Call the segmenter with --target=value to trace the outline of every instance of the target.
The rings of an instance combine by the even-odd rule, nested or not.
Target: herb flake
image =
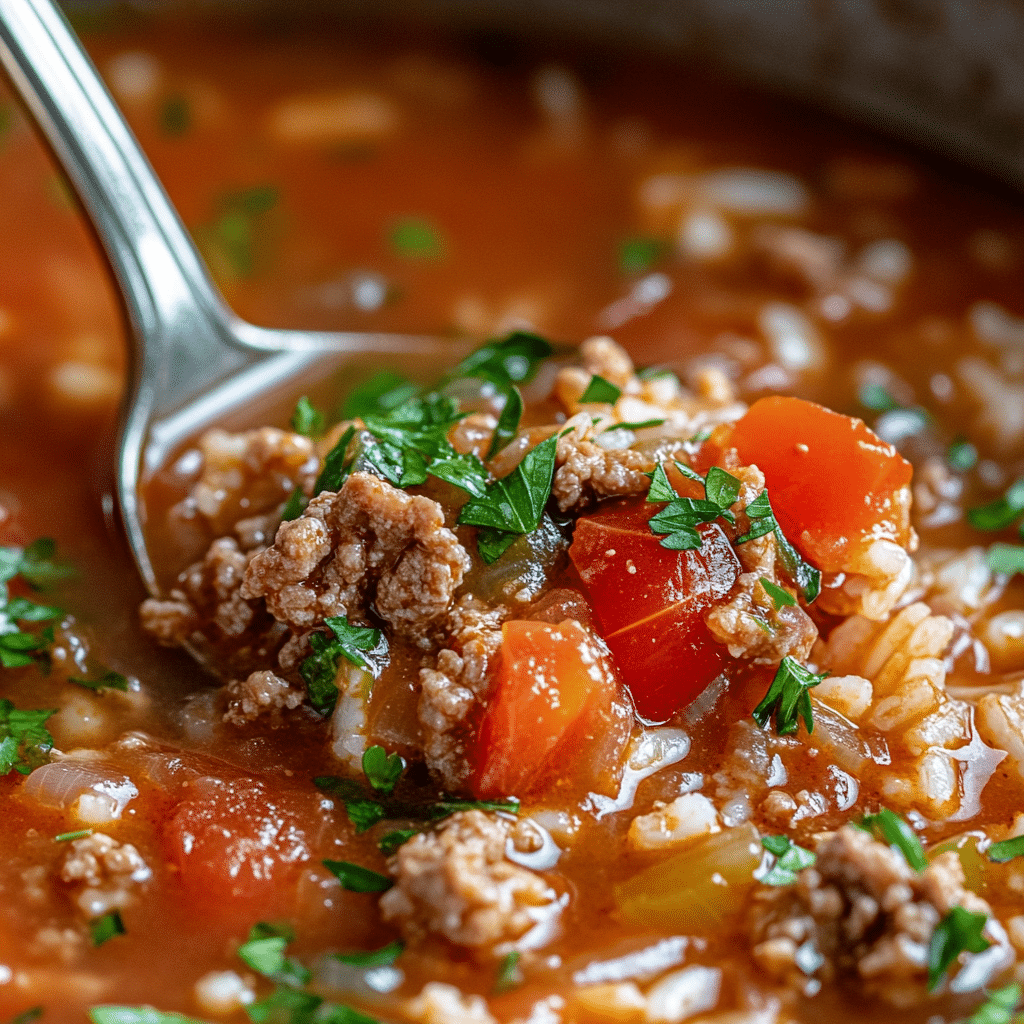
[[[89,929],[93,946],[98,947],[115,937],[126,933],[125,927],[118,911],[114,910],[90,922]]]
[[[796,733],[801,718],[809,735],[813,732],[813,713],[808,691],[827,677],[828,673],[815,674],[791,656],[785,656],[765,696],[752,713],[752,717],[763,730],[773,718],[776,733],[781,736]]]
[[[339,881],[346,890],[358,893],[382,893],[391,888],[394,884],[392,879],[368,868],[345,861],[324,860],[323,864]]]
[[[785,886],[795,883],[799,871],[812,866],[816,863],[816,854],[794,843],[785,834],[761,837],[762,847],[775,857],[775,861],[771,868],[761,879],[763,884],[774,886]]]
[[[988,846],[986,852],[987,858],[995,863],[1004,863],[1024,855],[1024,836],[1018,836],[1009,839],[994,843]]]
[[[892,848],[898,850],[913,869],[919,872],[924,870],[928,863],[919,837],[909,824],[897,814],[888,808],[882,808],[877,813],[865,816],[860,826],[885,841]]]
[[[933,991],[940,985],[949,968],[962,952],[981,953],[992,944],[982,935],[988,919],[985,914],[971,912],[960,906],[955,906],[939,923],[932,935],[928,952],[928,989]]]
[[[593,375],[590,381],[579,399],[579,404],[599,403],[608,404],[614,404],[622,394],[621,389],[604,378],[598,375]]]

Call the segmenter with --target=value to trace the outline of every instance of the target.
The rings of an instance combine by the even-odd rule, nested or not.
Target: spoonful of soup
[[[0,57],[15,86],[48,139],[82,201],[114,271],[127,312],[130,346],[129,372],[117,443],[115,500],[139,571],[151,593],[158,594],[157,578],[146,545],[145,509],[139,495],[140,484],[161,466],[185,439],[236,411],[262,405],[272,392],[299,387],[299,382],[364,353],[400,353],[425,356],[452,350],[453,342],[438,338],[376,333],[345,333],[274,329],[256,326],[235,315],[222,298],[174,207],[94,67],[52,0],[0,0]]]

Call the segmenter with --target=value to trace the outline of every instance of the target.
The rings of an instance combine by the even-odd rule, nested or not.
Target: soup
[[[233,307],[254,321],[284,326],[428,332],[453,340],[442,366],[402,366],[365,356],[296,400],[290,418],[199,436],[145,486],[146,515],[165,593],[148,600],[103,512],[110,426],[123,382],[124,343],[116,298],[75,203],[13,104],[4,107],[0,366],[2,607],[0,1016],[9,1020],[341,1022],[1008,1020],[1020,997],[1024,670],[1020,467],[1022,216],[1014,196],[816,114],[667,63],[485,39],[451,42],[172,23],[95,31],[86,41]]]

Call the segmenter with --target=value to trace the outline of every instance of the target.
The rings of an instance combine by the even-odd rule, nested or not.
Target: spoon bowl
[[[49,0],[0,0],[0,61],[49,142],[80,197],[116,277],[127,312],[130,351],[128,378],[117,440],[114,496],[131,552],[149,592],[159,596],[160,590],[146,541],[145,512],[139,488],[185,440],[237,410],[261,406],[263,397],[311,376],[322,361],[335,368],[341,360],[370,353],[427,356],[456,350],[452,339],[395,334],[271,329],[251,324],[234,314],[223,300],[167,194],[100,77],[59,9]]]

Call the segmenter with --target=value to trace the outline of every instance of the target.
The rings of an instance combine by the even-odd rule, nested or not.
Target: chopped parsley
[[[585,390],[578,400],[580,404],[594,403],[601,403],[614,404],[622,394],[621,389],[604,378],[598,375],[593,375]]]
[[[84,688],[99,692],[106,689],[110,689],[127,692],[129,688],[128,679],[123,675],[113,670],[109,670],[97,679],[89,679],[74,677],[68,677],[68,681]]]
[[[206,1024],[199,1019],[173,1012],[160,1011],[150,1007],[136,1007],[116,1005],[103,1005],[92,1007],[89,1011],[90,1024]]]
[[[192,112],[187,100],[181,93],[176,93],[167,97],[161,105],[159,121],[161,130],[167,135],[174,137],[179,137],[185,134],[190,128],[192,124]]]
[[[324,458],[321,470],[314,484],[313,493],[314,498],[325,491],[338,492],[351,471],[356,457],[349,458],[348,451],[356,432],[355,426],[351,424]]]
[[[785,656],[782,661],[765,697],[752,712],[752,716],[761,728],[766,728],[768,722],[774,718],[775,731],[779,736],[796,733],[801,717],[809,735],[813,730],[813,714],[808,690],[822,681],[829,673],[815,674],[790,656]]]
[[[53,738],[43,725],[55,713],[55,709],[41,710],[19,710],[9,699],[0,699],[0,775],[7,775],[13,770],[25,775],[48,761],[49,752],[53,746]]]
[[[921,871],[927,867],[928,862],[918,835],[904,819],[888,808],[882,808],[875,814],[865,815],[859,826],[884,841],[892,848],[899,851],[914,870]]]
[[[48,650],[53,641],[54,629],[52,624],[39,629],[22,628],[52,622],[64,615],[60,608],[22,596],[11,596],[8,584],[18,578],[31,589],[37,591],[52,583],[73,576],[73,569],[55,560],[55,545],[52,539],[42,538],[25,547],[0,547],[0,667],[17,668],[37,664],[45,671],[49,669]]]
[[[513,385],[523,383],[531,379],[541,363],[554,353],[552,343],[537,335],[522,331],[514,331],[502,338],[487,342],[458,363],[454,369],[443,379],[448,382],[465,376],[489,381],[504,392]]]
[[[246,942],[239,946],[237,954],[251,969],[264,976],[286,984],[306,985],[311,977],[310,972],[297,961],[284,955],[288,944],[294,940],[294,931],[288,926],[261,922],[252,927]]]
[[[739,480],[718,467],[712,467],[705,478],[701,478],[705,491],[705,499],[678,497],[663,468],[659,463],[654,472],[647,501],[668,500],[668,505],[649,520],[650,529],[656,534],[663,534],[661,546],[673,550],[699,550],[703,540],[697,529],[698,524],[711,522],[721,517],[733,523],[734,519],[729,507],[737,498],[741,484]],[[682,470],[681,464],[675,464]]]
[[[1022,994],[1021,984],[1013,983],[1001,988],[988,992],[986,1001],[976,1009],[963,1024],[1011,1024],[1014,1012],[1020,1002]]]
[[[73,831],[59,834],[54,837],[54,842],[69,842],[88,837],[93,834],[93,829],[83,829],[81,830]]]
[[[744,509],[751,522],[751,527],[748,533],[736,539],[735,544],[741,544],[774,531],[779,557],[786,572],[797,586],[808,605],[815,600],[820,592],[821,580],[821,572],[805,561],[785,536],[776,519],[766,489]]]
[[[797,602],[795,597],[791,594],[766,577],[762,576],[760,582],[766,593],[772,601],[775,609],[777,611],[784,607],[789,607],[796,606]]]
[[[325,415],[315,407],[307,396],[301,396],[297,402],[289,423],[295,432],[306,437],[312,437],[321,435],[325,428]]]
[[[1024,836],[1017,836],[1000,842],[992,843],[985,852],[988,858],[995,863],[1004,863],[1024,855]]]
[[[765,884],[773,886],[784,886],[792,884],[796,881],[798,872],[816,864],[816,854],[794,843],[785,834],[761,837],[762,847],[775,857],[775,862],[761,880]]]
[[[520,964],[521,955],[518,950],[512,950],[503,957],[498,966],[494,987],[495,994],[499,995],[508,992],[522,984],[523,980]]]
[[[981,953],[992,944],[982,934],[988,919],[985,914],[971,912],[960,906],[955,906],[939,923],[932,935],[928,952],[928,989],[933,991],[940,985],[948,969],[962,952]]]
[[[339,881],[346,890],[358,893],[383,893],[392,887],[394,883],[390,878],[368,868],[345,861],[324,860],[323,864]]]
[[[409,260],[428,261],[437,261],[443,257],[446,247],[443,237],[438,229],[428,220],[417,217],[406,217],[395,222],[389,227],[388,240],[391,247],[397,254]]]
[[[619,247],[618,258],[618,266],[620,271],[625,274],[642,274],[649,270],[665,257],[669,247],[664,240],[654,237],[638,236],[624,240]]]
[[[967,519],[975,528],[986,531],[998,531],[1008,527],[1024,514],[1024,477],[1014,482],[1001,497],[986,505],[974,507],[967,510]]]
[[[978,460],[978,451],[975,445],[963,438],[957,438],[948,447],[946,453],[946,463],[951,469],[961,472],[966,472],[974,468]]]
[[[1024,572],[1024,546],[999,543],[995,543],[988,548],[986,554],[986,560],[989,567],[995,572],[1010,575]]]
[[[331,633],[313,632],[308,639],[314,652],[301,663],[299,671],[306,684],[311,704],[317,712],[325,716],[332,713],[337,699],[336,677],[340,658],[344,657],[353,664],[376,675],[379,663],[387,656],[388,646],[384,634],[379,629],[351,625],[345,616],[330,616],[323,621]],[[372,661],[363,655],[372,655]]]
[[[297,485],[291,493],[282,508],[281,515],[282,522],[289,522],[299,517],[308,505],[308,501],[306,498],[301,485]]]
[[[518,388],[510,386],[507,392],[505,401],[498,419],[487,455],[490,459],[517,435],[524,408],[522,396]]]
[[[501,556],[518,536],[529,533],[536,529],[551,491],[558,435],[553,435],[532,449],[509,475],[487,485],[482,496],[473,498],[463,507],[458,518],[458,524],[481,527],[478,533],[478,549],[485,563],[491,564]]]
[[[99,947],[114,937],[125,934],[126,930],[120,915],[118,911],[114,910],[92,921],[89,926],[91,938],[94,947]]]
[[[367,969],[392,966],[404,950],[404,943],[398,939],[376,950],[370,951],[358,951],[344,954],[336,952],[332,957],[339,962],[352,966]]]
[[[370,415],[380,415],[403,405],[417,396],[419,388],[406,378],[390,370],[382,370],[372,376],[349,393],[340,410],[339,418],[343,420]]]
[[[405,760],[396,753],[388,754],[383,747],[376,745],[368,748],[363,754],[362,763],[363,772],[373,789],[382,794],[389,795],[393,792],[405,768]]]
[[[406,842],[418,834],[419,830],[415,829],[401,829],[392,831],[387,833],[378,840],[378,849],[386,856],[391,856]]]
[[[222,268],[234,276],[242,279],[252,277],[256,270],[257,252],[262,240],[263,217],[277,205],[280,197],[279,189],[271,185],[259,185],[254,187],[227,193],[219,199],[217,213],[212,223],[199,230],[198,238],[213,266]]]
[[[905,408],[889,391],[885,386],[877,382],[867,382],[862,385],[858,392],[858,400],[862,406],[870,410],[881,413],[895,411]]]

